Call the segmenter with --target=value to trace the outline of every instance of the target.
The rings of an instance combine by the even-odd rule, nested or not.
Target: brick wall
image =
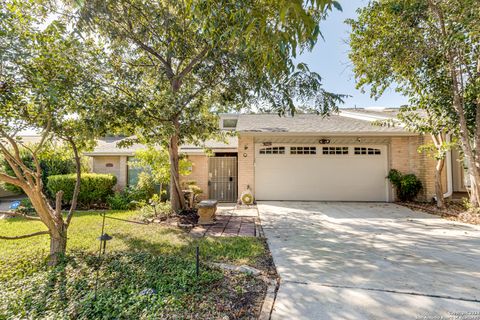
[[[190,175],[180,177],[181,182],[194,180],[197,184],[204,192],[198,197],[202,200],[208,198],[208,157],[205,155],[189,155],[188,158],[192,163],[192,171]]]
[[[414,137],[392,137],[391,140],[390,168],[399,170],[403,173],[413,173],[422,180],[423,188],[419,196],[419,200],[429,201],[435,194],[435,168],[436,160],[424,153],[420,153],[417,151],[419,146],[430,142],[431,140],[429,136],[418,136]],[[446,190],[446,169],[443,170],[442,180],[444,188],[444,193]]]
[[[254,193],[254,156],[255,154],[254,141],[253,137],[249,136],[239,136],[238,145],[238,195],[240,196],[247,188],[248,185]]]

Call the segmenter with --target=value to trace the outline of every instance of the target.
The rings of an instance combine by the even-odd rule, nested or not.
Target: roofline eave
[[[334,132],[289,132],[267,131],[238,131],[241,135],[253,136],[260,135],[258,136],[275,135],[279,135],[284,136],[282,135],[301,136],[331,136],[329,137],[338,136],[383,136],[381,137],[390,136],[417,136],[421,135],[420,133],[410,132],[407,131],[403,132],[338,132],[332,133]]]

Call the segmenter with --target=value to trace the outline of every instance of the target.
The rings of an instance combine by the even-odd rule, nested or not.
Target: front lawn
[[[81,318],[86,319],[101,318],[105,319],[196,318],[206,319],[235,318],[252,318],[262,298],[265,286],[261,280],[246,275],[226,273],[220,270],[208,267],[207,262],[223,262],[238,264],[258,265],[267,256],[264,242],[256,238],[213,238],[193,239],[182,231],[153,224],[143,225],[107,219],[105,231],[114,238],[107,245],[107,254],[103,256],[100,269],[97,296],[94,295],[98,262],[97,258],[102,219],[98,212],[82,212],[75,216],[69,231],[68,254],[65,263],[53,269],[46,267],[45,257],[48,253],[48,236],[44,236],[14,241],[0,241],[0,319],[17,318]],[[0,221],[0,234],[10,236],[44,230],[42,223],[15,218]],[[199,245],[202,265],[200,277],[195,276],[195,247]],[[111,216],[123,219],[134,219],[135,212],[108,212]]]

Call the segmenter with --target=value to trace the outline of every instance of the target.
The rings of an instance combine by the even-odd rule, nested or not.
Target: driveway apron
[[[453,222],[408,209],[399,205],[382,203],[288,202],[261,202],[258,206],[260,217],[281,281],[271,319],[437,319],[441,317],[448,319],[480,319],[480,227]]]

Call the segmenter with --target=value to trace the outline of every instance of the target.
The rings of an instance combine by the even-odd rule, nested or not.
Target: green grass
[[[47,267],[45,258],[48,254],[49,238],[44,236],[14,241],[0,241],[0,285],[2,289],[0,301],[0,319],[15,318],[119,318],[190,318],[192,314],[200,312],[206,318],[220,316],[224,313],[209,305],[191,303],[205,297],[221,301],[226,294],[218,291],[218,297],[214,294],[224,279],[222,272],[208,267],[204,262],[222,261],[237,264],[254,264],[265,256],[266,250],[263,242],[255,238],[210,238],[194,239],[182,231],[174,228],[167,228],[157,224],[143,225],[108,219],[104,230],[114,238],[107,243],[107,253],[103,258],[99,272],[101,281],[96,299],[93,294],[96,270],[99,263],[97,256],[99,244],[97,238],[101,232],[102,218],[98,212],[83,212],[75,215],[68,233],[68,245],[66,261],[55,269]],[[39,222],[15,218],[0,221],[0,234],[7,236],[19,235],[44,230],[44,226]],[[202,266],[201,277],[195,278],[195,247],[200,246]],[[135,212],[108,212],[110,216],[123,219],[135,219]],[[139,296],[139,292],[146,288],[154,288],[158,294],[151,296]],[[241,284],[252,280],[245,277],[238,280]]]

